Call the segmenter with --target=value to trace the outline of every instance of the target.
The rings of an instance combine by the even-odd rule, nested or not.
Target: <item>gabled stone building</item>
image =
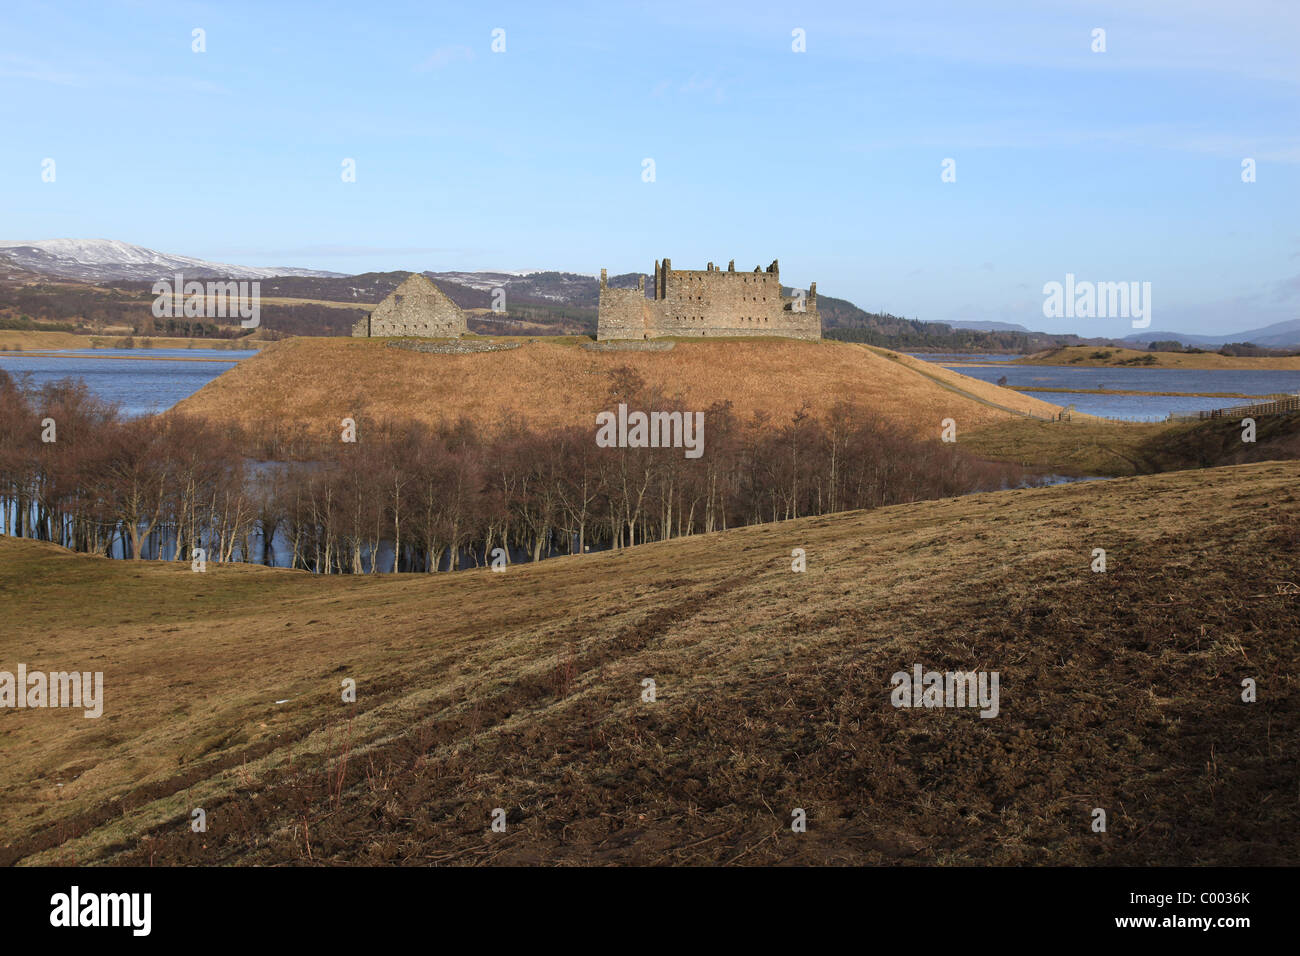
[[[703,337],[761,335],[820,340],[822,332],[816,297],[816,283],[812,283],[806,296],[801,290],[789,297],[782,295],[778,263],[775,259],[765,271],[756,266],[752,273],[736,272],[733,259],[725,272],[709,262],[706,270],[673,270],[669,258],[655,264],[654,298],[647,298],[643,276],[637,289],[618,289],[607,286],[607,269],[601,269],[597,339],[651,339],[664,336]]]
[[[438,338],[458,337],[468,334],[466,314],[428,278],[418,273],[412,273],[367,316],[357,321],[352,328],[352,337],[408,336]]]

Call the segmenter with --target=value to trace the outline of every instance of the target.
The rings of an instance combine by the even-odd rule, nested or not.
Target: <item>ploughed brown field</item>
[[[0,538],[0,669],[104,671],[104,716],[58,710],[0,710],[0,862],[171,864],[445,863],[450,864],[1295,864],[1300,861],[1300,499],[1300,462],[1269,462],[950,499],[759,526],[490,572],[326,577],[248,566],[112,562],[29,541]],[[917,665],[940,671],[999,671],[1000,713],[891,706],[890,675]],[[208,832],[190,832],[191,810],[206,810]],[[806,549],[807,572],[791,572],[791,549]],[[342,679],[356,680],[356,704],[340,701]],[[1258,682],[1258,702],[1241,701],[1243,678]],[[1091,572],[1093,548],[1106,549],[1108,571]],[[488,829],[496,807],[507,811],[506,833]],[[790,831],[794,809],[807,811],[807,833]],[[1093,808],[1107,810],[1107,832],[1092,832]],[[657,682],[657,701],[642,702],[643,679]]]
[[[919,437],[938,438],[943,418],[954,418],[959,433],[1016,418],[1018,413],[1051,418],[1060,407],[901,355],[854,344],[773,339],[679,341],[668,351],[589,351],[573,340],[533,341],[511,350],[462,355],[432,354],[386,347],[387,339],[315,338],[296,337],[271,344],[175,406],[178,412],[242,426],[253,435],[300,435],[311,441],[338,441],[341,419],[420,421],[431,425],[465,418],[485,428],[513,419],[537,428],[578,425],[594,428],[594,413],[609,407],[610,373],[621,367],[631,367],[650,385],[700,411],[728,399],[743,422],[758,412],[787,423],[804,406],[818,416],[842,400],[868,409]]]

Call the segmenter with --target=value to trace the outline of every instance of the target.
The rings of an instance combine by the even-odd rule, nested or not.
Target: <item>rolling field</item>
[[[1300,414],[1263,416],[1257,421],[1257,441],[1243,444],[1240,421],[1226,418],[1174,423],[1114,422],[1079,416],[1074,420],[1048,422],[1019,418],[987,426],[959,439],[963,447],[982,458],[1016,464],[1033,471],[1053,472],[1075,476],[1124,476],[1270,460],[1300,459]]]
[[[429,575],[319,577],[259,567],[116,562],[0,537],[0,669],[104,671],[104,716],[58,710],[0,710],[0,863],[259,864],[383,863],[992,864],[1295,864],[1300,861],[1300,492],[1300,463],[1267,463],[987,494],[772,524],[512,568]],[[913,668],[1000,672],[999,715],[954,709],[912,710],[890,706],[890,675]],[[791,572],[791,549],[807,549],[807,572]],[[192,809],[206,810],[208,832],[190,832]],[[1258,682],[1258,702],[1241,701],[1243,678]],[[1107,832],[1091,832],[1093,808],[1107,810]],[[1092,573],[1093,548],[1107,550],[1107,572]],[[506,833],[489,831],[493,809],[506,810]],[[790,831],[794,808],[807,812],[807,833]],[[356,703],[341,701],[343,679],[356,680]],[[656,682],[657,700],[642,701],[644,680]]]

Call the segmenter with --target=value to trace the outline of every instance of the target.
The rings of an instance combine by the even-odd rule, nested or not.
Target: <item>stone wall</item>
[[[581,346],[584,350],[605,352],[614,351],[667,351],[673,349],[676,343],[671,340],[609,340],[583,343]]]
[[[501,343],[478,340],[468,340],[414,341],[410,339],[397,339],[386,343],[387,347],[432,354],[455,354],[459,355],[510,350],[516,349],[522,346],[522,342]]]
[[[466,314],[428,278],[419,274],[412,274],[365,318],[354,324],[352,335],[359,337],[411,336],[437,338],[453,338],[468,334]]]
[[[637,289],[617,289],[608,286],[606,270],[602,269],[599,293],[598,317],[598,339],[643,339],[655,326],[657,318],[652,312],[652,301],[646,298],[643,277]]]
[[[756,267],[753,272],[736,272],[732,261],[725,271],[709,263],[705,270],[672,270],[670,259],[655,264],[655,297],[647,300],[644,290],[623,290],[607,288],[606,270],[602,270],[597,340],[622,339],[650,339],[660,336],[700,337],[766,335],[810,339],[821,339],[821,324],[816,305],[815,282],[805,298],[782,296],[778,264],[775,260],[766,270]]]

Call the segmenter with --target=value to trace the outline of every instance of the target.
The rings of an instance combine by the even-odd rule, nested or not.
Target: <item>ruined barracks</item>
[[[416,336],[420,337],[453,338],[468,334],[466,314],[424,274],[412,273],[368,315],[357,321],[352,328],[352,337]]]
[[[640,277],[636,290],[609,287],[606,269],[601,269],[597,340],[630,339],[641,340],[667,336],[700,337],[763,335],[820,340],[821,324],[817,309],[816,284],[812,283],[806,296],[800,290],[788,297],[782,294],[777,260],[764,270],[756,266],[753,272],[736,272],[733,259],[723,271],[710,262],[705,270],[673,270],[669,258],[655,263],[653,299],[646,296],[644,276]]]

